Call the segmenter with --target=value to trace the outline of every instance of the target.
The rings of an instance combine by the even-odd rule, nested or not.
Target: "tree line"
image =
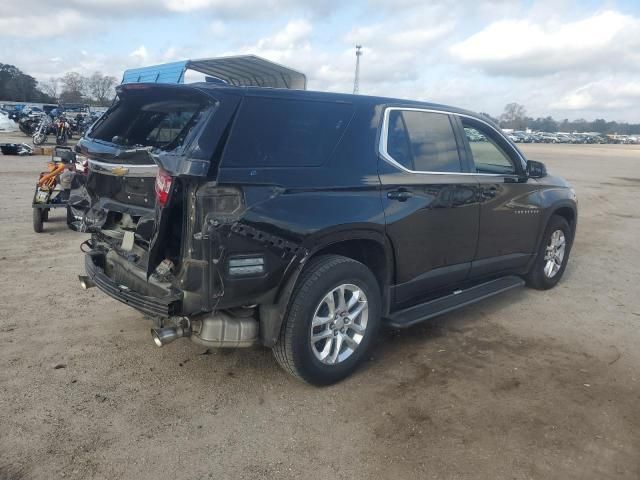
[[[89,76],[84,76],[76,72],[69,72],[59,78],[51,78],[47,81],[40,84],[40,88],[47,94],[52,97],[57,99],[60,103],[87,103],[102,106],[107,106],[112,102],[115,95],[115,87],[117,84],[117,80],[114,76],[103,75],[101,72],[97,71]]]
[[[510,103],[505,106],[503,113],[497,118],[485,113],[481,114],[492,120],[502,128],[507,128],[517,130],[525,130],[528,128],[533,131],[552,132],[565,132],[570,133],[577,132],[581,133],[586,132],[597,132],[603,134],[614,134],[627,135],[640,134],[640,124],[633,124],[622,122],[608,121],[604,119],[596,119],[592,121],[588,121],[584,119],[579,119],[571,121],[566,118],[560,121],[556,120],[550,116],[534,118],[527,116],[526,107],[517,103]]]
[[[12,65],[0,63],[0,100],[23,102],[36,102],[49,103],[56,100],[38,88],[38,83],[35,78],[24,73],[16,67]]]
[[[84,76],[76,72],[69,72],[59,78],[51,78],[44,82],[39,82],[34,78],[12,65],[0,63],[0,100],[22,102],[51,103],[87,103],[92,105],[107,106],[111,103],[115,95],[115,87],[118,82],[116,77],[105,75],[98,71],[89,76]]]

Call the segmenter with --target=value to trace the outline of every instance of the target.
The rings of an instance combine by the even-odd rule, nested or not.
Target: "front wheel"
[[[33,227],[35,232],[40,234],[43,230],[43,222],[42,209],[38,208],[33,208]]]
[[[566,219],[557,215],[553,215],[548,223],[535,261],[525,278],[528,286],[542,290],[553,288],[558,283],[564,272],[567,264],[573,239],[571,229]]]
[[[287,314],[281,329],[279,340],[274,347],[274,355],[280,366],[299,379],[315,385],[326,385],[334,383],[350,375],[364,358],[380,324],[381,302],[380,288],[373,274],[365,265],[352,259],[336,255],[325,255],[311,260],[303,272],[294,289]]]

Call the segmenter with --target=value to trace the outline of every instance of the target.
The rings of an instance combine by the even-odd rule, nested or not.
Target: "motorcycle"
[[[84,128],[83,128],[85,120],[85,116],[81,114],[77,114],[74,119],[70,123],[70,132],[74,135],[82,136],[84,132]]]
[[[27,136],[33,136],[37,129],[42,116],[42,114],[30,114],[21,117],[18,121],[18,126],[21,132],[23,132]]]
[[[39,122],[35,131],[32,138],[34,145],[40,145],[46,142],[52,126],[53,121],[49,115],[44,115],[40,117]]]
[[[70,136],[70,124],[66,117],[61,114],[54,122],[56,134],[56,145],[66,145],[68,140]]]

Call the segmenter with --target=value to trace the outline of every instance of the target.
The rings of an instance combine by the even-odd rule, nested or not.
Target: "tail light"
[[[159,168],[156,178],[155,185],[156,200],[158,204],[162,207],[166,206],[168,201],[171,188],[173,182],[173,178],[166,172]]]

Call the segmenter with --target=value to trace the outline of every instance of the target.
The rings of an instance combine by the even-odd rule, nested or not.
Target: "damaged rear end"
[[[242,192],[233,186],[218,186],[215,180],[217,165],[230,123],[241,97],[226,88],[211,89],[190,85],[129,84],[119,87],[117,102],[78,144],[76,152],[88,158],[89,175],[85,186],[74,194],[71,200],[76,229],[91,233],[91,238],[84,244],[86,273],[81,279],[87,287],[96,285],[107,294],[155,319],[154,340],[159,346],[178,337],[193,335],[194,339],[208,346],[247,346],[257,339],[257,321],[240,308],[238,317],[220,313],[213,315],[224,293],[221,276],[216,266],[226,247],[212,234],[229,227],[238,220],[244,208]]]

